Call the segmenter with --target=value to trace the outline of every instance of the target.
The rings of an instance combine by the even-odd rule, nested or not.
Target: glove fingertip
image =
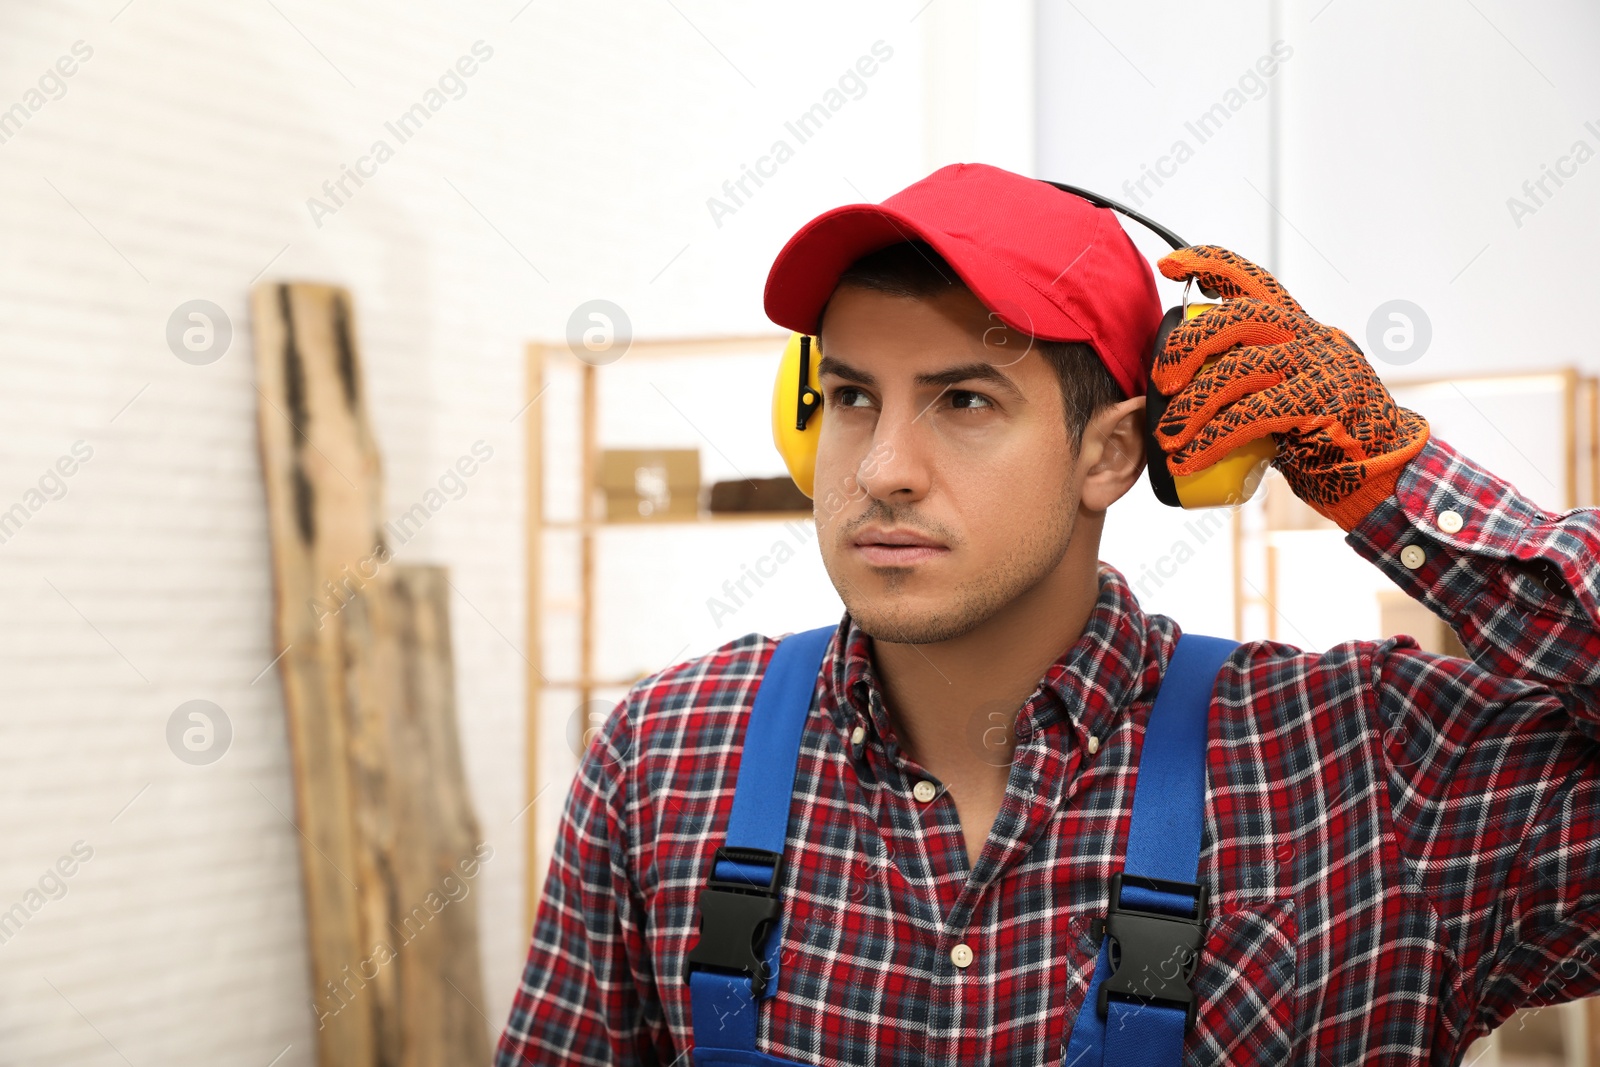
[[[1188,383],[1193,376],[1193,360],[1185,355],[1174,358],[1164,357],[1155,364],[1150,373],[1152,384],[1166,397],[1175,397]]]
[[[1192,256],[1188,255],[1189,249],[1183,249],[1172,252],[1164,256],[1157,262],[1157,266],[1162,275],[1171,280],[1183,280],[1191,275],[1195,270],[1195,264]]]

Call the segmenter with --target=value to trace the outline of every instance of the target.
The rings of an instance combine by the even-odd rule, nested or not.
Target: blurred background
[[[1506,0],[1251,0],[1206,13],[1167,0],[937,0],[768,6],[699,0],[619,4],[99,0],[0,9],[0,408],[8,446],[0,450],[0,700],[0,1064],[312,1065],[338,1062],[328,1031],[399,1003],[390,975],[444,952],[458,978],[436,1006],[457,1049],[492,1044],[509,1010],[565,790],[590,732],[634,679],[757,630],[774,635],[833,622],[840,614],[802,510],[717,489],[783,474],[769,431],[770,384],[785,336],[763,317],[761,287],[777,249],[809,217],[841,203],[881,200],[947,162],[983,162],[1091,188],[1145,211],[1193,242],[1221,244],[1272,269],[1314,317],[1350,332],[1401,400],[1431,418],[1438,434],[1552,509],[1595,503],[1596,395],[1583,266],[1600,216],[1600,8],[1570,0],[1518,6]],[[1153,610],[1191,630],[1317,647],[1404,631],[1442,651],[1454,639],[1285,493],[1278,478],[1245,507],[1176,514],[1139,485],[1110,513],[1101,552]],[[404,684],[440,746],[363,733],[363,675],[338,664],[424,647],[433,673]],[[384,595],[347,614],[364,582],[304,568],[310,515],[357,514],[384,533]],[[412,832],[393,800],[408,789],[451,812],[415,900],[370,901],[355,886]],[[1582,1011],[1525,1012],[1477,1062],[1590,1064]],[[361,387],[331,408],[342,366]],[[305,365],[310,399],[282,388]],[[1129,224],[1153,259],[1165,248]]]

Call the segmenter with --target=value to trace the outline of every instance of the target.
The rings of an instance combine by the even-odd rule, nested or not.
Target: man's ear
[[[1138,481],[1145,467],[1144,433],[1146,398],[1141,395],[1102,408],[1092,416],[1085,427],[1079,460],[1083,480],[1080,498],[1081,505],[1092,510],[1104,511]]]

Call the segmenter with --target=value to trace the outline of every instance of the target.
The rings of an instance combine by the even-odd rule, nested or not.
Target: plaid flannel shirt
[[[1600,994],[1600,577],[1600,510],[1548,513],[1435,437],[1345,542],[1454,627],[1472,659],[1423,652],[1409,636],[1343,642],[1321,654],[1273,641],[1244,642],[1222,668],[1210,711],[1207,798],[1199,875],[1212,889],[1185,1063],[1244,1065],[1458,1064],[1468,1044],[1521,1008]],[[1107,909],[1107,881],[1124,857],[1140,743],[1161,674],[1180,630],[1171,618],[1142,612],[1121,573],[1101,563],[1099,596],[1086,628],[1021,707],[977,726],[1011,725],[1018,739],[1003,806],[975,867],[950,793],[899,748],[864,636],[846,613],[824,659],[819,698],[803,735],[780,894],[782,957],[775,998],[759,1002],[758,1049],[807,1064],[1059,1064],[1099,950],[1089,924]],[[516,1000],[500,1042],[497,1064],[688,1064],[693,1032],[683,960],[698,936],[697,897],[727,824],[748,712],[775,640],[753,633],[636,683],[596,735],[571,786]],[[925,779],[937,788],[926,802],[912,792]],[[972,953],[964,968],[951,959],[958,944]]]

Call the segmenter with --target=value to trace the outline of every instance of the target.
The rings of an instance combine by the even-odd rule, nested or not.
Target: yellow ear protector
[[[796,333],[791,335],[782,356],[773,394],[772,421],[774,442],[794,482],[808,498],[813,498],[816,452],[822,416],[816,371],[811,358],[811,336]]]
[[[1149,379],[1147,371],[1145,425],[1145,447],[1148,479],[1157,498],[1166,505],[1191,509],[1238,505],[1251,498],[1277,455],[1277,441],[1269,434],[1241,445],[1207,467],[1188,475],[1172,475],[1167,465],[1167,454],[1158,443],[1156,427],[1171,398],[1159,391]],[[1170,309],[1163,318],[1154,345],[1154,354],[1159,357],[1170,332],[1179,322],[1194,318],[1217,304],[1188,303],[1186,299],[1180,306]],[[1202,362],[1201,371],[1220,357],[1212,356]]]
[[[1145,447],[1148,477],[1155,495],[1163,504],[1189,509],[1236,505],[1251,498],[1278,452],[1276,441],[1271,435],[1246,443],[1203,470],[1187,475],[1172,475],[1156,436],[1156,427],[1171,398],[1157,390],[1146,372]],[[823,413],[810,335],[792,334],[780,362],[773,395],[772,420],[774,442],[794,482],[808,498],[814,497],[815,459]],[[1171,230],[1110,199],[1073,186],[1047,180],[1050,185],[1130,217],[1162,237],[1175,250],[1189,246]],[[1197,316],[1216,304],[1188,302],[1188,284],[1181,304],[1167,311],[1157,331],[1151,367],[1159,356],[1173,327]],[[1202,284],[1201,293],[1214,299],[1220,294]],[[1212,356],[1202,364],[1202,369],[1218,359]]]

